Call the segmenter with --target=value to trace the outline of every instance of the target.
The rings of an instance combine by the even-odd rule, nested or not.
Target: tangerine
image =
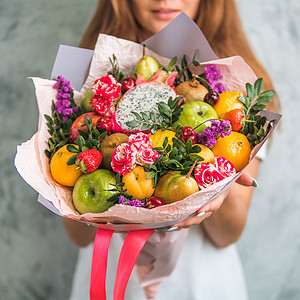
[[[238,98],[244,95],[241,92],[237,91],[225,91],[227,92],[220,93],[218,102],[213,106],[218,116],[219,117],[227,112],[237,108],[241,109],[245,106],[244,105],[240,100],[239,102]]]
[[[69,187],[73,187],[75,184],[78,178],[83,174],[81,170],[77,169],[75,164],[71,165],[67,165],[67,161],[68,161],[70,157],[74,155],[74,153],[69,152],[67,149],[68,144],[67,144],[56,151],[51,159],[50,164],[50,169],[53,179],[57,182],[61,184]],[[78,148],[77,144],[75,146]]]
[[[223,138],[219,138],[216,143],[212,148],[212,152],[213,152],[215,156],[219,156],[223,157],[231,162],[234,166],[237,172],[241,170],[249,163],[251,151],[251,147],[249,142],[247,138],[244,134],[238,132],[232,131],[231,134]]]

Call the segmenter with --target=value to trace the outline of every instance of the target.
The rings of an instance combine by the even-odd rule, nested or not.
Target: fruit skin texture
[[[191,139],[192,144],[194,144],[196,143],[198,138],[196,132],[192,129],[194,128],[190,127],[186,126],[188,127],[183,127],[181,131],[180,136],[181,140],[186,144],[189,139]]]
[[[56,151],[51,159],[50,164],[50,169],[53,179],[57,182],[65,186],[72,187],[74,186],[79,177],[83,174],[81,170],[77,169],[75,165],[67,165],[67,162],[70,157],[74,155],[75,154],[70,152],[66,149],[69,144],[67,144]],[[78,145],[73,145],[76,146],[78,149]]]
[[[201,163],[206,163],[208,162],[213,163],[214,161],[214,156],[215,158],[214,154],[211,149],[204,145],[199,144],[195,144],[195,145],[200,146],[201,150],[201,152],[197,153],[195,154],[197,154],[203,158],[205,160],[198,162]]]
[[[120,100],[116,108],[116,112],[112,115],[113,127],[113,132],[130,133],[141,131],[141,124],[137,125],[134,127],[130,127],[125,124],[129,121],[131,121],[136,119],[134,115],[131,112],[133,111],[139,113],[144,112],[148,113],[153,112],[157,117],[158,113],[157,103],[161,101],[167,103],[170,97],[175,98],[176,94],[174,90],[169,86],[164,84],[153,82],[148,82],[135,86],[126,92]]]
[[[187,178],[187,176],[182,175],[177,171],[171,171],[161,177],[158,182],[155,189],[154,196],[160,198],[164,201],[164,204],[168,204],[182,200],[187,197],[194,193],[199,191],[198,185],[195,179],[191,177]]]
[[[125,184],[123,188],[127,190],[126,193],[133,196],[133,199],[137,199],[142,200],[146,198],[148,198],[152,196],[154,191],[153,180],[151,179],[147,179],[146,177],[148,173],[149,172],[145,172],[143,167],[139,166],[137,166],[130,172],[123,176],[122,181]]]
[[[138,75],[138,74],[143,76],[145,80],[147,80],[151,78],[157,71],[159,69],[159,65],[158,64],[153,58],[149,56],[145,56],[145,50],[144,48],[143,54],[143,58],[140,59],[137,64],[134,71],[134,75]]]
[[[234,109],[222,115],[221,116],[220,118],[224,120],[229,120],[233,131],[239,131],[243,126],[243,124],[241,124],[242,119],[243,121],[244,115],[243,110],[238,108],[236,109]]]
[[[89,102],[91,98],[92,98],[94,94],[92,90],[88,90],[84,95],[80,103],[80,106],[83,113],[86,113],[90,111],[91,110],[91,106]]]
[[[111,166],[112,158],[112,154],[120,144],[125,143],[127,142],[128,138],[129,137],[125,134],[121,133],[114,133],[110,135],[105,137],[105,139],[101,142],[99,150],[102,154],[102,158],[101,167],[107,169],[112,170]]]
[[[175,92],[180,95],[184,97],[184,101],[185,103],[193,101],[203,101],[205,96],[208,92],[207,88],[202,85],[195,79],[194,80],[186,81],[181,83],[175,88]]]
[[[157,197],[150,197],[146,202],[144,207],[148,209],[151,209],[156,207],[161,206],[164,204],[162,200],[163,199],[161,199]]]
[[[186,127],[188,126],[194,128],[195,132],[198,133],[203,132],[206,127],[210,125],[209,121],[196,128],[195,127],[199,125],[203,122],[210,119],[218,119],[218,116],[216,112],[212,106],[207,103],[200,101],[191,101],[193,102],[184,103],[186,104],[182,105],[183,110],[180,115],[178,120],[174,123],[173,123],[172,127],[176,128],[178,126],[182,127]]]
[[[73,191],[73,202],[75,207],[78,212],[82,214],[87,213],[100,213],[105,211],[109,209],[114,203],[114,202],[105,201],[117,192],[110,191],[106,191],[113,188],[111,184],[116,184],[116,179],[114,174],[112,171],[101,169],[99,169],[94,172],[87,174],[83,174],[78,180],[75,185]]]
[[[92,126],[95,127],[99,118],[101,117],[98,113],[94,112],[89,112],[84,114],[83,114],[76,119],[73,123],[69,131],[68,138],[69,136],[69,142],[72,143],[73,143],[78,139],[79,135],[78,129],[85,131],[87,130],[85,124],[85,116],[89,117],[88,118],[88,119],[92,118]]]
[[[156,133],[152,135],[151,133],[150,137],[152,141],[152,144],[153,148],[159,147],[163,147],[163,143],[166,136],[168,139],[168,144],[173,145],[172,139],[175,137],[176,139],[176,134],[175,132],[171,130],[167,130],[163,131],[160,129],[158,129]]]
[[[230,135],[229,135],[224,138],[219,138],[214,146],[212,150],[215,156],[219,156],[223,157],[231,162],[234,166],[237,172],[241,170],[249,163],[251,151],[251,147],[249,142],[246,136],[238,132],[232,131]]]
[[[99,166],[102,160],[102,157],[101,152],[95,149],[90,149],[82,152],[78,155],[76,161],[76,165],[79,169],[85,173],[91,173],[95,171]]]
[[[241,109],[244,107],[243,103],[238,100],[239,96],[240,97],[244,95],[240,92],[238,91],[225,91],[227,92],[220,93],[219,96],[219,100],[214,106],[214,108],[218,116],[219,117],[227,112],[237,108]]]

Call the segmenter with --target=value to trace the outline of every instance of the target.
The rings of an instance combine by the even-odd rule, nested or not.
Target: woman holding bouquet
[[[189,228],[189,233],[176,266],[170,277],[163,282],[156,299],[189,300],[193,299],[222,300],[247,299],[247,293],[239,258],[234,244],[240,237],[244,228],[253,191],[253,187],[257,186],[256,180],[261,159],[255,158],[241,177],[228,191],[200,209],[197,216],[188,219],[172,226],[168,231],[179,230]],[[272,88],[270,78],[253,54],[248,44],[241,25],[234,0],[142,0],[99,0],[95,13],[81,41],[81,47],[93,49],[99,33],[103,33],[138,42],[145,40],[162,29],[173,19],[183,11],[196,22],[202,31],[216,54],[220,58],[238,55],[242,56],[258,76],[264,78],[266,90]],[[66,229],[72,241],[80,247],[86,247],[81,249],[74,279],[71,299],[88,299],[89,291],[89,281],[92,253],[92,242],[95,236],[96,229],[65,218]],[[136,277],[132,274],[127,290],[127,299],[144,299],[144,295]],[[113,242],[120,248],[122,238],[117,236]],[[276,112],[276,102],[267,108]],[[147,297],[152,298],[151,291],[147,291]]]

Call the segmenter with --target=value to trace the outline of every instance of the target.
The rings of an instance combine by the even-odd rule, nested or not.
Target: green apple
[[[133,76],[135,79],[137,74],[139,74],[143,76],[145,80],[147,80],[151,78],[157,71],[159,69],[159,65],[158,64],[153,58],[149,56],[145,56],[145,44],[143,47],[143,56],[138,62],[135,68]]]
[[[179,171],[171,171],[161,177],[158,182],[155,188],[154,196],[159,198],[163,200],[164,204],[168,204],[182,200],[187,197],[199,191],[199,188],[196,180],[189,175],[185,176],[186,175],[181,175]]]
[[[76,209],[80,214],[87,213],[100,213],[105,211],[109,209],[114,203],[114,202],[105,201],[112,196],[118,192],[112,191],[108,191],[114,187],[110,184],[116,185],[116,180],[115,175],[112,171],[103,169],[99,169],[91,173],[81,175],[75,184],[73,191],[73,202]]]
[[[89,112],[91,110],[91,106],[89,102],[92,98],[94,94],[92,90],[88,90],[84,95],[80,103],[80,106],[83,113]]]
[[[199,101],[193,101],[183,104],[182,106],[183,110],[180,115],[178,119],[175,123],[172,124],[172,127],[176,128],[178,126],[183,127],[181,128],[188,126],[194,128],[195,128],[195,132],[198,133],[203,132],[206,127],[210,126],[211,122],[207,121],[213,119],[218,119],[218,116],[216,112],[212,106],[205,102]],[[208,122],[202,123],[205,121],[206,121]],[[202,125],[199,124],[203,123]],[[199,127],[196,126],[200,125]]]

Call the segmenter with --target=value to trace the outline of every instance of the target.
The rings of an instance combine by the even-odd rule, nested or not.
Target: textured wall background
[[[49,78],[59,44],[76,45],[93,12],[97,0],[54,0],[50,1],[42,0],[0,0],[0,132],[1,136],[0,155],[0,298],[4,300],[26,299],[67,299],[73,270],[77,255],[77,249],[69,241],[59,218],[37,203],[35,192],[23,182],[14,169],[13,160],[17,145],[31,137],[37,128],[38,116],[33,86],[26,76],[35,76]],[[274,138],[273,146],[268,157],[263,164],[257,190],[251,206],[247,227],[238,245],[244,265],[251,299],[259,300],[300,299],[300,247],[299,204],[300,188],[298,172],[300,165],[300,158],[297,154],[300,142],[296,128],[300,109],[300,93],[297,85],[299,80],[300,26],[300,0],[255,0],[249,1],[237,0],[245,28],[251,43],[261,61],[270,73],[281,99],[283,117],[281,125],[282,129]]]

